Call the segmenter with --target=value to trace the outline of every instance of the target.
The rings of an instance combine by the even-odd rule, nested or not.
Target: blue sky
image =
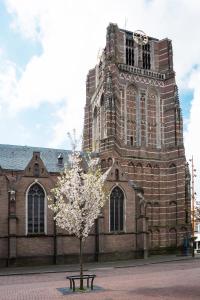
[[[46,146],[51,138],[51,126],[57,121],[54,113],[59,107],[62,108],[62,99],[55,102],[57,103],[49,103],[44,99],[35,107],[28,107],[17,112],[17,114],[11,116],[12,122],[9,117],[3,117],[4,125],[0,128],[1,140],[2,143],[16,143]],[[23,12],[23,1],[0,1],[0,47],[2,54],[2,59],[7,59],[16,65],[15,71],[17,79],[20,79],[21,74],[25,69],[32,57],[40,57],[43,52],[43,46],[41,40],[39,39],[24,35],[23,30],[12,26],[16,22],[20,22],[20,18],[16,7],[19,2],[22,7],[21,9]],[[188,120],[193,91],[191,90],[180,90],[180,96],[184,118]],[[66,147],[66,142],[64,139],[54,146],[61,147]],[[38,22],[36,30],[40,32],[40,25]],[[6,128],[10,128],[8,136],[6,133]],[[101,28],[105,35],[105,26]],[[85,12],[85,17],[89,17],[86,10]],[[30,10],[32,1],[27,0],[30,4]],[[37,20],[38,16],[36,11],[35,17]],[[19,122],[20,123],[21,133],[19,130]],[[94,58],[93,64],[94,66],[96,62]],[[98,42],[97,44],[96,53],[98,50]],[[129,28],[134,31],[135,28]],[[88,69],[91,67],[88,63]],[[156,31],[153,36],[156,36]],[[19,132],[16,134],[16,129]],[[85,80],[81,83],[84,84]],[[155,1],[150,2],[150,4]]]
[[[85,81],[88,70],[96,64],[98,53],[105,45],[106,28],[110,22],[117,23],[120,28],[124,28],[126,19],[126,28],[132,31],[141,29],[149,35],[161,39],[167,37],[173,40],[174,64],[185,126],[184,130],[186,151],[188,158],[193,154],[198,169],[200,172],[200,148],[197,137],[199,124],[200,104],[200,91],[199,87],[200,77],[200,43],[196,35],[196,30],[200,28],[200,1],[196,0],[133,0],[100,0],[86,0],[82,1],[76,0],[0,0],[0,139],[1,143],[62,148],[68,148],[67,132],[75,128],[79,136],[82,131],[84,106],[85,102]]]
[[[30,59],[34,54],[39,55],[42,51],[40,43],[38,41],[28,40],[22,37],[19,32],[12,30],[11,26],[14,16],[8,13],[6,6],[4,1],[0,1],[0,44],[3,51],[8,58],[12,61],[16,62],[20,67],[20,68],[24,68]]]

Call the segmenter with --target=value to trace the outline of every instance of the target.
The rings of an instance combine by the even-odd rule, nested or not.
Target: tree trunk
[[[83,272],[83,264],[82,249],[82,237],[80,237],[80,290],[83,290],[83,278],[82,280]]]

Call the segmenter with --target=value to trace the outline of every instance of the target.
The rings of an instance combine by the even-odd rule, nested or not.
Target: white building
[[[196,239],[194,243],[195,254],[196,254],[200,253],[200,223],[199,223],[195,225],[195,235]]]

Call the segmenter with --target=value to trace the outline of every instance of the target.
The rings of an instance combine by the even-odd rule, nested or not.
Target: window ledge
[[[48,235],[45,233],[29,233],[25,236],[30,237],[42,237]]]
[[[122,235],[127,233],[124,231],[110,231],[109,234],[114,235]]]

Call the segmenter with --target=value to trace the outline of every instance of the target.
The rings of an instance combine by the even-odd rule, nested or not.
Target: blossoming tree
[[[195,216],[194,219],[195,217],[195,221],[200,222],[200,207],[198,206],[196,206],[195,211]]]
[[[68,231],[70,234],[74,234],[80,241],[80,289],[83,289],[83,281],[82,277],[83,273],[83,260],[82,255],[83,243],[87,237],[94,223],[101,211],[107,198],[107,196],[104,187],[105,180],[108,172],[102,174],[97,162],[97,159],[92,159],[91,156],[81,157],[80,153],[74,151],[71,158],[71,167],[66,168],[59,178],[56,187],[51,192],[53,193],[49,197],[52,204],[48,205],[53,211],[57,226]]]

